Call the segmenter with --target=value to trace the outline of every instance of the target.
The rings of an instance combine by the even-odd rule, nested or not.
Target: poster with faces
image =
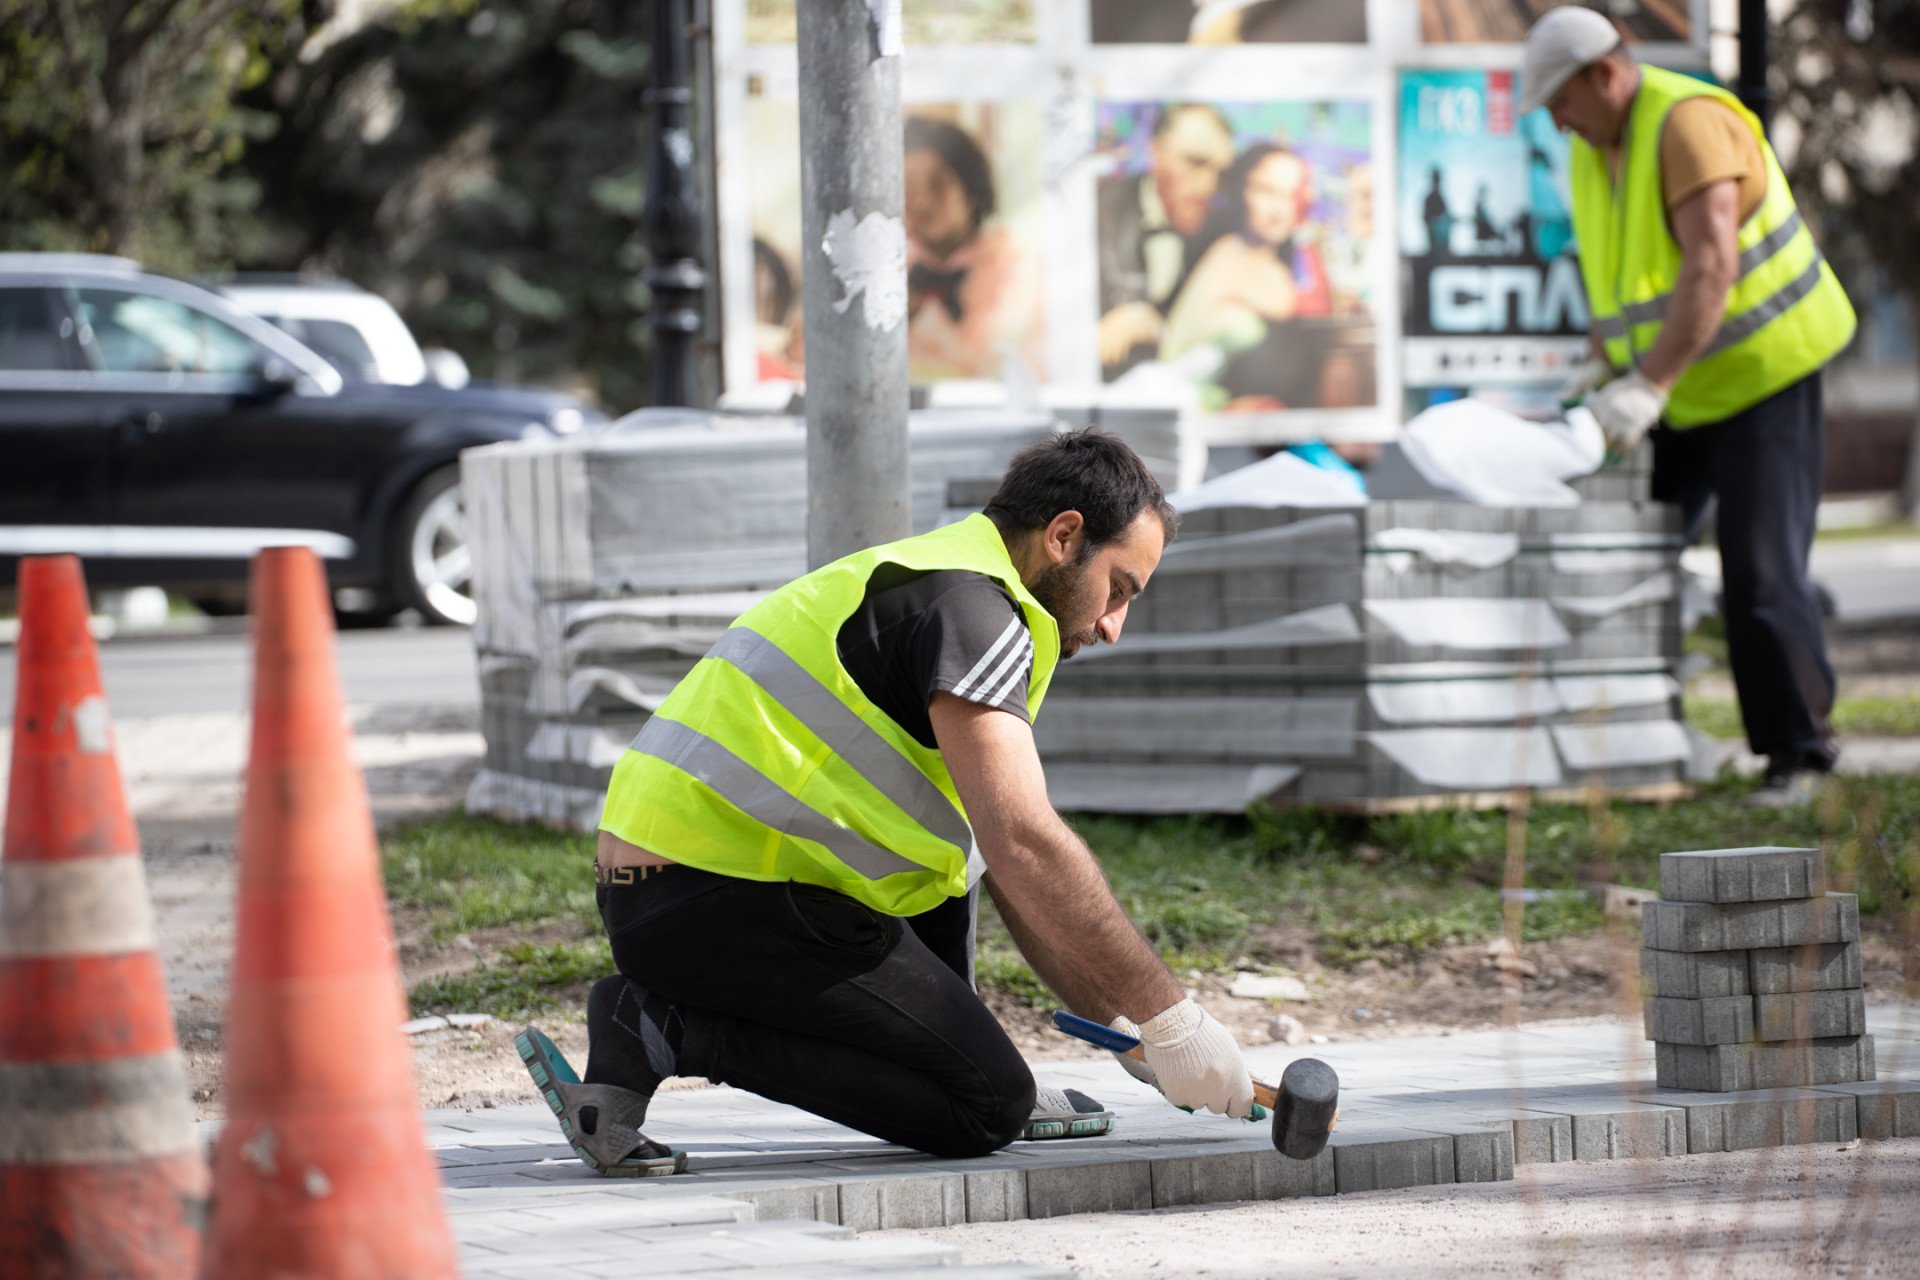
[[[1213,445],[1388,439],[1429,396],[1497,384],[1519,398],[1556,380],[1581,310],[1554,291],[1576,264],[1549,191],[1564,164],[1564,143],[1535,120],[1505,128],[1491,113],[1455,134],[1440,113],[1423,121],[1408,102],[1511,97],[1534,0],[901,0],[899,19],[910,379],[919,388],[963,380],[1174,397],[1194,406]],[[795,0],[713,0],[719,246],[725,380],[729,389],[804,376],[798,71]],[[1705,0],[1595,0],[1649,62],[1696,67],[1704,60]],[[1438,170],[1446,243],[1421,216]],[[1525,306],[1515,301],[1521,269],[1540,277]]]

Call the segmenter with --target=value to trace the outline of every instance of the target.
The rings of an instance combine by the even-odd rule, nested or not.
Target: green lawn
[[[1920,693],[1887,696],[1841,696],[1836,701],[1831,719],[1835,732],[1844,736],[1910,737],[1920,735]],[[1738,704],[1731,699],[1707,697],[1690,693],[1685,700],[1686,719],[1712,737],[1736,740],[1744,735]]]
[[[1534,805],[1519,823],[1503,812],[1447,812],[1365,819],[1298,810],[1243,818],[1072,819],[1100,857],[1125,907],[1176,967],[1218,972],[1247,957],[1258,963],[1275,929],[1305,936],[1323,962],[1341,965],[1372,956],[1393,964],[1431,947],[1490,938],[1502,928],[1501,894],[1511,847],[1527,888],[1562,891],[1525,906],[1520,923],[1526,939],[1547,939],[1599,928],[1600,915],[1578,886],[1596,878],[1653,888],[1661,851],[1763,844],[1826,844],[1836,879],[1859,892],[1869,915],[1913,911],[1920,898],[1920,777],[1836,777],[1822,804],[1784,813],[1749,810],[1742,802],[1751,784],[1723,781],[1672,805]],[[591,838],[516,827],[458,815],[395,830],[383,841],[387,884],[396,905],[427,911],[433,939],[483,932],[483,964],[470,972],[420,983],[411,993],[415,1009],[489,1012],[506,1019],[529,1016],[612,966],[592,905]],[[1044,1005],[1044,993],[989,910],[983,912],[979,971],[982,983]]]

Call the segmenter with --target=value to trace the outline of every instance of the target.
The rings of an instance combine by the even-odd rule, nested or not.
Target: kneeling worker
[[[590,1050],[583,1084],[538,1030],[524,1032],[519,1048],[580,1157],[606,1174],[641,1175],[682,1169],[685,1160],[640,1133],[652,1093],[667,1076],[705,1076],[940,1157],[982,1156],[1018,1138],[1104,1133],[1112,1117],[1078,1091],[1042,1089],[971,983],[976,883],[983,877],[1022,954],[1068,1009],[1139,1032],[1159,1089],[1173,1104],[1245,1118],[1254,1102],[1250,1075],[1232,1035],[1190,999],[1117,902],[1093,854],[1051,808],[1031,728],[1057,661],[1120,634],[1130,602],[1145,588],[1178,521],[1151,472],[1120,439],[1090,430],[1062,435],[1017,454],[985,512],[939,530],[854,554],[789,583],[740,618],[668,697],[617,764],[603,811],[597,858],[598,900],[619,972],[591,988],[587,1013]]]

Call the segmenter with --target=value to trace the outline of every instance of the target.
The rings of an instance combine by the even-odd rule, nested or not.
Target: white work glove
[[[1568,405],[1578,402],[1612,378],[1613,372],[1611,365],[1603,359],[1589,358],[1573,369],[1568,378],[1557,394],[1557,404]]]
[[[1147,1021],[1139,1027],[1147,1063],[1157,1077],[1159,1090],[1171,1103],[1194,1110],[1207,1110],[1241,1119],[1249,1117],[1253,1103],[1252,1080],[1237,1043],[1222,1024],[1188,997]]]
[[[1113,1053],[1114,1057],[1120,1066],[1133,1078],[1158,1090],[1160,1086],[1158,1078],[1150,1066],[1140,1058],[1128,1056],[1122,1053]],[[1108,1024],[1113,1029],[1138,1040],[1142,1038],[1140,1028],[1124,1015],[1118,1015]]]
[[[1638,371],[1634,370],[1608,383],[1589,399],[1588,407],[1593,413],[1607,441],[1612,454],[1623,457],[1631,452],[1659,420],[1667,405],[1668,394]]]

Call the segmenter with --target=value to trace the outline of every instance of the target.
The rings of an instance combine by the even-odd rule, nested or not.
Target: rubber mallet
[[[1338,1076],[1324,1061],[1304,1057],[1287,1065],[1278,1087],[1253,1079],[1254,1102],[1271,1114],[1273,1145],[1283,1154],[1293,1159],[1310,1160],[1324,1150],[1338,1117]],[[1122,1055],[1146,1061],[1139,1039],[1089,1019],[1058,1010],[1052,1017],[1057,1030]]]

